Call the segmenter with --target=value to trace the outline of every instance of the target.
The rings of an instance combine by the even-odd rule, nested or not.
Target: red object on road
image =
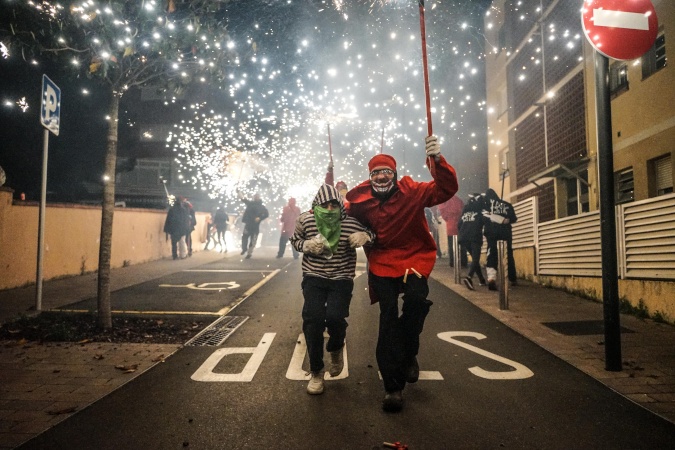
[[[399,442],[392,443],[384,442],[383,444],[384,446],[389,448],[393,448],[397,450],[408,450],[408,446]]]
[[[582,25],[587,38],[593,47],[600,53],[610,58],[627,61],[641,57],[653,46],[658,33],[658,22],[657,15],[651,0],[584,0],[582,11]]]

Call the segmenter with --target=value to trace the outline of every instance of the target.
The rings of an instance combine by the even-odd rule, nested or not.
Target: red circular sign
[[[582,11],[582,25],[587,38],[593,47],[602,54],[608,57],[619,60],[632,60],[640,57],[650,49],[654,43],[658,32],[658,19],[651,0],[584,0]]]

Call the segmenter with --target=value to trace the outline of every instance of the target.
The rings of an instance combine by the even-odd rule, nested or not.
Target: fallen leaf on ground
[[[94,359],[99,360],[105,359],[103,358],[105,357],[101,354],[97,354],[94,357]]]
[[[165,361],[165,357],[164,354],[159,355],[159,356],[152,360],[152,362],[163,362]]]
[[[125,373],[131,373],[136,371],[138,366],[138,364],[132,364],[134,365],[129,365],[127,366],[123,365],[119,365],[115,366],[115,368],[121,370]]]
[[[57,410],[52,410],[48,411],[48,414],[52,415],[69,414],[74,412],[77,410],[77,406],[71,406],[73,407],[68,407],[63,409]]]

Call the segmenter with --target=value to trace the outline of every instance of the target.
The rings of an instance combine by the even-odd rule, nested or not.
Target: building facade
[[[584,34],[581,17],[583,0],[494,0],[485,17],[488,145],[488,180],[490,187],[519,208],[523,219],[513,227],[517,274],[545,284],[559,287],[601,300],[603,276],[599,206],[610,197],[599,190],[595,68],[596,54]],[[609,60],[609,85],[611,102],[614,190],[617,218],[617,256],[620,300],[627,305],[654,316],[675,323],[675,198],[673,191],[675,140],[675,72],[668,62],[668,37],[675,35],[675,8],[670,0],[652,0],[658,17],[659,27],[655,45],[640,58],[632,61]]]
[[[544,222],[599,209],[596,129],[594,51],[584,35],[581,18],[582,0],[495,0],[485,16],[486,44],[486,81],[488,112],[488,134],[489,186],[514,203],[534,196],[538,197],[539,221]],[[667,37],[675,34],[675,8],[666,0],[653,0],[660,24],[656,44],[643,57],[634,61],[610,61],[610,82],[615,182],[616,204],[646,199],[673,192],[675,139],[675,72],[668,62]]]

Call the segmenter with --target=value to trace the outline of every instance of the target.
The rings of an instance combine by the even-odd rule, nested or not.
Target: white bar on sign
[[[593,9],[593,21],[596,26],[612,27],[639,30],[649,30],[649,24],[648,17],[642,13],[638,13],[618,11],[599,9]]]

